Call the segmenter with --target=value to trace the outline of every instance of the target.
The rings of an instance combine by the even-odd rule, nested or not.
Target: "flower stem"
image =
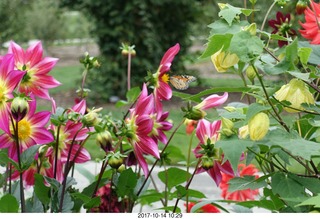
[[[253,64],[251,64],[261,85],[266,98],[266,99],[271,107],[276,116],[277,121],[284,127],[287,132],[290,132],[290,130],[283,120],[282,119],[281,117],[275,108],[270,99],[266,89],[264,85],[263,81],[260,75],[257,70]]]
[[[138,191],[136,195],[139,196],[142,191],[152,172],[154,168],[160,159],[156,159],[156,160],[151,168],[149,173],[146,177],[146,178]],[[160,154],[160,158],[161,157],[169,144],[172,139],[174,135],[180,127],[184,122],[184,118],[181,122],[175,129],[172,133],[166,144]]]
[[[197,171],[199,165],[201,161],[201,159],[199,159],[193,173],[185,186],[185,189],[188,190],[191,183]],[[173,211],[174,214],[176,211],[176,209],[180,200],[182,197],[178,197],[175,204]]]
[[[127,75],[127,90],[129,91],[131,88],[130,84],[131,82],[131,52],[129,52],[128,55],[128,60]]]
[[[271,11],[274,6],[275,6],[276,2],[277,1],[273,1],[273,2],[269,8],[264,18],[261,28],[260,27],[261,33],[263,31],[265,24],[269,14],[270,14]],[[260,36],[261,38],[261,34],[260,32]]]

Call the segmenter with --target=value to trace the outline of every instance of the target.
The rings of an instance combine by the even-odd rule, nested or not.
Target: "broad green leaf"
[[[95,197],[89,200],[89,201],[85,203],[83,207],[86,209],[90,209],[96,207],[98,207],[100,205],[101,199],[100,197]]]
[[[266,106],[256,103],[254,103],[250,105],[247,112],[246,118],[246,122],[248,122],[252,117],[261,112],[270,110],[271,108],[270,106]]]
[[[60,212],[65,213],[71,213],[72,211],[72,209],[74,205],[74,203],[69,192],[67,191],[65,191],[63,198],[63,202],[62,211]],[[62,193],[62,187],[60,187],[58,194],[58,198],[59,202],[56,202],[56,206],[58,210],[59,209],[58,207],[61,199]]]
[[[310,82],[311,80],[310,78],[309,80],[310,74],[311,73],[304,73],[292,71],[288,71],[289,74],[299,79]]]
[[[157,202],[161,200],[161,198],[164,198],[164,194],[159,192],[156,190],[147,190],[147,191],[143,193],[143,194],[139,196],[139,203],[141,203],[141,205],[149,205],[153,203]]]
[[[253,190],[268,186],[265,180],[270,176],[266,175],[268,176],[263,176],[257,179],[256,180],[255,176],[251,176],[247,175],[249,176],[237,177],[236,177],[232,179],[228,182],[229,186],[228,191],[229,192],[231,193],[236,191],[249,189]]]
[[[229,211],[220,205],[216,203],[218,201],[212,200],[205,200],[201,201],[196,204],[190,209],[190,213],[196,213],[198,209],[199,210],[202,207],[208,204],[209,204],[213,205],[217,207],[225,212],[229,213]]]
[[[176,190],[177,196],[175,197],[179,198],[182,198],[186,196],[188,192],[186,188],[184,186],[178,185],[175,187],[177,191]]]
[[[202,199],[206,198],[206,195],[199,191],[198,190],[188,189],[187,194],[190,200],[190,198],[195,198]]]
[[[44,177],[41,175],[36,173],[34,176],[35,180],[34,189],[35,194],[44,206],[50,203],[50,187],[48,187],[44,184],[45,182]]]
[[[133,102],[137,99],[140,94],[141,91],[139,87],[134,87],[132,88],[126,93],[126,97],[128,101],[129,102]]]
[[[288,41],[288,38],[281,36],[277,34],[271,34],[270,37],[270,39],[279,40],[284,41]]]
[[[305,192],[304,187],[299,183],[293,179],[291,178],[290,174],[288,174],[277,172],[272,177],[271,185],[273,193],[278,194],[279,194],[281,198],[290,198],[292,202],[299,202],[299,197],[303,197],[306,195]]]
[[[121,173],[118,179],[118,181],[116,185],[116,190],[117,194],[119,197],[123,197],[127,196],[133,199],[135,199],[135,197],[134,190],[137,184],[137,176],[130,167],[122,172]]]
[[[176,167],[170,167],[169,169],[159,172],[158,175],[159,179],[165,184],[166,184],[169,190],[169,191],[174,187],[182,183],[187,181],[191,176],[190,172],[189,174],[188,172]]]
[[[291,174],[290,177],[302,185],[307,189],[313,193],[314,195],[320,193],[320,189],[319,182],[320,184],[320,179],[314,178],[303,177]]]
[[[7,151],[5,151],[1,150],[0,153],[0,163],[1,161],[4,165],[8,165],[6,164],[10,163],[18,170],[19,170],[19,166],[17,162],[16,162],[10,158],[9,159]]]
[[[228,49],[233,35],[231,34],[216,34],[214,35],[213,35],[209,38],[207,46],[205,50],[201,56],[198,58],[203,59],[209,57],[218,51],[222,48],[224,50]]]
[[[210,36],[217,34],[234,34],[242,30],[243,27],[249,25],[249,23],[245,20],[241,20],[243,21],[233,23],[231,26],[224,20],[221,19],[216,21],[215,22],[208,25],[209,28],[211,28],[210,32]]]
[[[224,140],[220,140],[216,142],[216,146],[221,148],[223,151],[224,155],[224,159],[229,161],[231,164],[234,172],[237,172],[239,161],[240,163],[240,158],[243,152],[245,152],[245,151],[247,147],[251,147],[253,144],[253,142],[248,140],[243,140],[239,139],[236,137],[232,137],[232,138]]]
[[[279,210],[283,208],[285,206],[284,202],[280,199],[278,195],[276,195],[273,193],[271,188],[269,188],[265,187],[263,190],[264,199],[270,199],[272,202],[275,210]]]
[[[97,184],[97,181],[96,181],[92,183],[86,187],[82,190],[82,194],[83,194],[90,197],[92,196],[95,188]],[[110,179],[104,178],[102,178],[99,183],[98,188],[98,189],[103,186],[107,184],[109,180]]]
[[[34,197],[31,197],[27,199],[25,205],[26,203],[26,212],[29,213],[45,213],[43,205],[39,199],[38,200],[37,196],[32,196]]]
[[[316,195],[318,196],[312,197],[310,198],[297,205],[298,206],[311,205],[315,207],[316,208],[320,208],[320,194]]]
[[[19,209],[19,204],[17,200],[13,195],[9,194],[5,194],[0,200],[0,212],[5,213],[18,213]]]
[[[33,145],[35,146],[30,147],[24,151],[23,152],[21,155],[21,169],[24,170],[28,169],[32,163],[33,161],[34,163],[35,158],[34,158],[39,149],[40,145]]]
[[[293,133],[289,133],[281,129],[277,129],[269,131],[265,139],[268,139],[268,141],[264,143],[270,147],[273,146],[279,146],[283,148],[287,151],[291,153],[292,155],[301,157],[305,159],[306,160],[310,160],[312,156],[320,155],[320,148],[318,143],[306,140]]]
[[[312,51],[308,59],[308,63],[314,64],[316,65],[320,65],[320,45],[312,45],[307,41],[299,41],[298,43],[299,47],[307,48],[311,48],[312,50]],[[304,59],[306,58],[305,56]]]
[[[218,15],[227,21],[227,22],[231,27],[232,22],[236,17],[242,13],[241,8],[235,7],[229,4],[225,4],[227,5],[220,11]]]
[[[278,209],[274,204],[274,202],[270,200],[259,200],[255,201],[247,201],[239,202],[236,204],[244,207],[251,208],[257,207],[267,209],[273,211],[277,211]]]
[[[249,32],[245,31],[241,31],[241,32],[235,34],[231,40],[230,45],[230,49],[229,49],[231,53],[234,53],[239,57],[240,61],[247,62],[249,62],[255,59],[262,54],[264,46],[262,41],[256,36],[252,36]]]
[[[312,48],[308,48],[304,47],[303,48],[299,48],[298,51],[298,55],[300,59],[300,61],[303,65],[307,65],[308,63],[309,58],[312,52]]]
[[[116,102],[115,106],[118,108],[120,108],[121,107],[129,104],[129,102],[122,100],[120,100]]]

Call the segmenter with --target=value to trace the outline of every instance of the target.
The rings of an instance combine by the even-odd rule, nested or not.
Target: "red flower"
[[[307,7],[304,12],[305,18],[306,23],[303,23],[299,21],[300,24],[304,30],[299,30],[299,31],[303,37],[309,40],[311,40],[310,44],[320,44],[320,34],[318,22],[320,19],[320,3],[315,3],[312,1],[311,0],[312,7]]]
[[[218,208],[211,204],[207,204],[203,206],[194,213],[220,213],[220,210]],[[192,202],[189,202],[187,207],[186,204],[184,204],[187,208],[186,207],[186,212],[189,213],[190,213],[190,212],[192,208],[196,203]]]
[[[296,31],[291,28],[292,26],[292,24],[290,24],[290,14],[283,15],[281,12],[277,12],[275,20],[270,20],[268,21],[269,26],[275,29],[272,32],[272,34],[277,34],[281,36],[286,37],[294,36],[296,35]],[[280,48],[281,47],[288,44],[288,42],[286,41],[278,40],[278,44]]]
[[[259,194],[259,193],[258,189],[254,190],[249,189],[236,191],[232,193],[228,192],[229,186],[228,182],[235,176],[231,175],[221,172],[222,176],[222,180],[219,186],[221,187],[222,192],[221,196],[225,199],[228,200],[241,201],[252,200],[256,199],[254,197]],[[252,164],[245,166],[245,164],[239,164],[238,166],[238,170],[240,177],[247,175],[251,176],[255,176],[255,178],[256,178],[260,177],[256,174],[259,170]]]

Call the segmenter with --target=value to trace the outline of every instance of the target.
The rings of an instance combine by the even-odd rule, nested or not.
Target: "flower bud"
[[[21,120],[25,117],[29,110],[29,106],[28,101],[26,97],[22,97],[18,96],[14,98],[11,104],[11,112],[13,117],[16,121],[20,121]]]
[[[106,152],[108,152],[112,150],[112,137],[109,131],[105,130],[105,131],[97,133],[96,139],[96,143]]]
[[[238,132],[238,136],[241,140],[242,139],[248,138],[246,137],[250,134],[249,133],[248,125],[246,125],[244,126],[240,128],[239,128]]]
[[[203,169],[207,170],[213,167],[214,163],[213,158],[205,156],[204,155],[201,159],[202,163],[201,164],[202,168],[205,168]]]
[[[290,107],[286,107],[284,108],[287,112],[292,113],[299,112],[299,110],[303,110],[304,108],[300,105],[303,103],[310,104],[314,104],[315,102],[314,98],[312,94],[309,90],[306,84],[302,81],[298,79],[294,78],[289,83],[289,84],[284,85],[275,93],[274,97],[279,101],[287,101],[291,103]],[[291,109],[294,108],[296,109]]]
[[[90,111],[86,114],[84,116],[82,119],[83,124],[88,127],[91,127],[97,125],[100,121],[100,120],[99,116],[97,112],[101,111],[103,109],[101,108],[97,108],[99,109],[94,109]]]
[[[250,65],[246,70],[246,75],[251,82],[253,82],[255,77],[256,77],[256,73],[253,66]]]
[[[234,123],[229,119],[222,117],[221,122],[222,120],[222,128],[221,133],[227,136],[230,136],[234,134],[233,127],[234,127]]]
[[[269,125],[270,123],[268,115],[265,113],[261,112],[253,116],[249,121],[248,126],[250,139],[254,141],[258,141],[264,138],[267,133],[269,129]]]
[[[215,67],[218,72],[225,72],[230,68],[235,65],[239,62],[239,59],[237,55],[235,54],[226,53],[221,49],[210,57]]]
[[[191,110],[188,111],[185,116],[187,119],[194,120],[198,121],[198,120],[202,119],[206,116],[206,112],[200,109],[198,109],[194,107],[192,107]]]
[[[248,31],[251,35],[255,36],[256,34],[256,30],[257,28],[256,23],[252,23],[248,26],[244,27],[244,31]]]
[[[296,5],[296,13],[299,15],[303,14],[308,5],[307,0],[299,0]]]

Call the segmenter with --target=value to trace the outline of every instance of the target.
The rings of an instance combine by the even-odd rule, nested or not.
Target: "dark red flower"
[[[290,24],[291,17],[289,13],[285,15],[284,16],[281,12],[277,12],[276,17],[276,19],[270,20],[268,21],[269,26],[273,28],[272,34],[277,34],[284,37],[289,38],[287,37],[292,37],[296,35],[296,31],[290,27],[292,27],[292,24]],[[288,44],[288,41],[278,40],[278,44],[280,48],[281,47]]]

